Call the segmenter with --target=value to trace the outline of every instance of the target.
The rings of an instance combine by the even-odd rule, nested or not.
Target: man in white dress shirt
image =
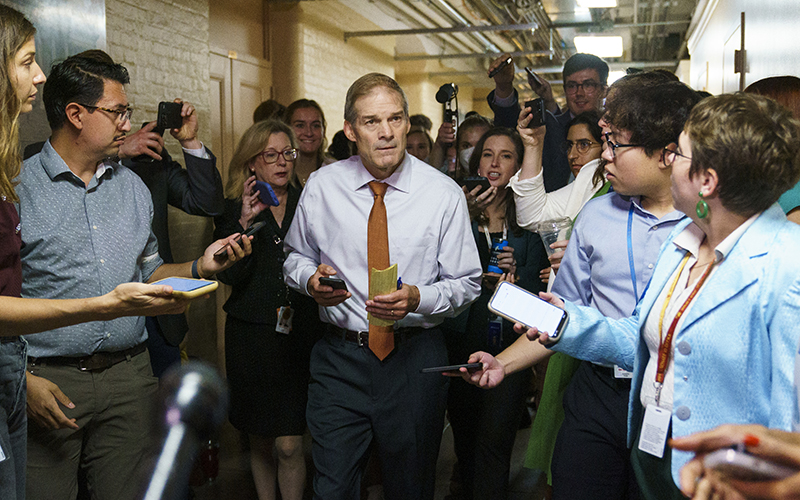
[[[454,181],[405,152],[405,138],[409,128],[408,105],[401,87],[389,76],[373,73],[361,77],[349,89],[345,106],[344,134],[358,145],[359,155],[325,167],[313,173],[303,191],[291,229],[286,238],[287,259],[283,267],[288,285],[317,299],[322,319],[330,325],[328,334],[313,347],[307,419],[314,442],[313,455],[317,473],[314,481],[315,499],[358,498],[362,471],[370,446],[376,446],[380,458],[386,499],[433,498],[435,467],[442,430],[448,379],[437,374],[421,374],[422,368],[446,364],[447,356],[439,322],[462,311],[480,292],[481,267],[470,229],[465,197]],[[368,300],[368,221],[375,199],[384,198],[390,264],[398,264],[398,290]],[[385,356],[379,352],[375,331],[369,331],[367,312],[376,318],[395,321],[391,351]],[[335,290],[319,283],[324,275],[344,279],[348,290]],[[376,181],[386,184],[384,195],[373,195]]]

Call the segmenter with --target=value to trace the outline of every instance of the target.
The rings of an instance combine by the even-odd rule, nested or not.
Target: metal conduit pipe
[[[470,25],[472,24],[444,0],[429,0],[429,5],[436,8],[443,16],[448,17],[455,22],[465,25]],[[500,48],[498,47],[486,37],[479,33],[474,33],[472,36],[480,40],[483,45],[485,50],[489,52],[502,52]]]
[[[441,40],[443,45],[442,50],[446,51],[448,45],[453,50],[457,52],[469,52],[474,50],[455,37],[455,42],[445,35],[438,35],[439,39]],[[420,22],[410,16],[407,12],[390,2],[383,2],[382,5],[392,10],[395,16],[398,16],[404,20],[403,22],[409,25],[415,25],[419,27],[423,27]],[[432,21],[431,24],[438,25]]]
[[[409,1],[407,0],[401,0],[402,9],[394,4],[390,1],[385,3],[392,6],[395,11],[401,12],[408,17],[410,16],[402,10],[407,9],[412,12],[418,17],[423,19],[432,26],[440,27],[438,23],[432,19]],[[476,50],[476,47],[482,51],[482,44],[475,40],[469,40],[476,46],[471,46],[459,37],[452,35],[439,35],[440,38],[444,40],[450,40],[450,44],[455,46],[456,44],[461,47],[460,52],[472,52]],[[419,21],[416,22],[422,29],[428,26],[421,26]]]

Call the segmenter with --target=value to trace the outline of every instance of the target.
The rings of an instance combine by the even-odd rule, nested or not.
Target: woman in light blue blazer
[[[788,221],[775,200],[800,178],[800,125],[786,110],[767,98],[738,94],[709,97],[694,108],[676,147],[665,150],[665,161],[672,166],[672,194],[675,208],[690,216],[674,230],[663,246],[649,286],[632,317],[614,322],[594,309],[565,303],[547,293],[542,296],[568,310],[569,324],[556,344],[534,328],[527,335],[575,357],[605,364],[617,364],[634,372],[629,410],[629,442],[632,446],[632,460],[644,498],[683,498],[678,489],[680,467],[693,455],[665,446],[668,436],[680,437],[725,423],[753,423],[786,430],[791,429],[794,395],[792,390],[795,351],[800,337],[800,227]]]

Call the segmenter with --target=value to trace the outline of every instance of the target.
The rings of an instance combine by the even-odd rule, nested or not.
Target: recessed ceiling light
[[[623,54],[623,42],[621,36],[575,36],[573,41],[578,52],[593,54],[599,57],[621,57]]]
[[[577,6],[584,8],[610,8],[617,7],[617,3],[616,0],[577,0]]]

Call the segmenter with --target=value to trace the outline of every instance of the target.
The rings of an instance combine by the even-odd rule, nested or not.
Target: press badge
[[[614,377],[617,379],[632,379],[632,372],[625,370],[619,366],[615,364],[614,367]]]
[[[497,349],[499,352],[502,342],[502,319],[498,315],[494,319],[490,320],[488,324],[487,341],[487,345],[490,350]]]
[[[277,313],[278,319],[277,318],[276,332],[284,334],[288,334],[291,332],[292,326],[293,310],[288,306],[283,306],[277,309]]]
[[[659,458],[663,457],[671,416],[671,411],[659,407],[653,404],[648,404],[646,410],[639,438],[639,448],[640,450]]]

